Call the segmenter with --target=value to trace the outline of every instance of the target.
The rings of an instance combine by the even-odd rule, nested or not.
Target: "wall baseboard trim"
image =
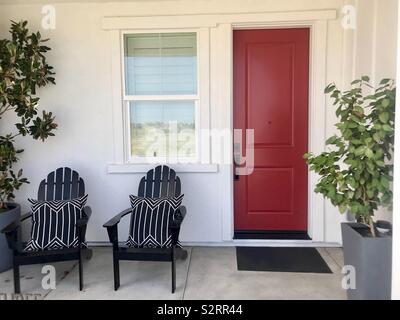
[[[343,246],[339,243],[325,242],[314,242],[310,240],[236,240],[228,242],[182,242],[182,247],[239,247],[237,246],[244,247],[313,247],[317,248],[321,247],[334,248],[340,248]],[[88,246],[97,247],[111,247],[111,244],[108,242],[97,241],[95,242],[87,241]]]

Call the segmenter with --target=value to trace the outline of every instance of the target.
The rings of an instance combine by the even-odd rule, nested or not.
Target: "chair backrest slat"
[[[38,200],[67,200],[76,198],[81,197],[85,195],[85,188],[83,179],[79,177],[79,174],[69,168],[60,168],[53,172],[49,173],[46,179],[42,181],[39,186],[38,195]]]
[[[48,175],[47,180],[46,186],[47,190],[46,195],[46,200],[50,200],[48,201],[54,200],[54,186],[55,176],[55,172],[52,172]]]
[[[138,196],[143,197],[150,197],[155,198],[164,197],[179,196],[181,193],[181,185],[179,177],[176,176],[176,172],[172,169],[167,166],[159,166],[154,169],[150,170],[141,180],[139,186],[138,192]]]
[[[161,171],[162,167],[161,166],[157,166],[154,170],[154,179],[153,190],[153,194],[152,196],[156,198],[160,197],[161,185]]]
[[[79,177],[77,172],[73,171],[72,174],[72,178],[71,193],[70,197],[73,198],[79,197],[78,196],[78,185]]]
[[[56,170],[55,179],[55,189],[54,200],[61,200],[63,197],[63,180],[64,172],[63,168],[60,168]]]
[[[143,177],[140,182],[139,184],[138,195],[140,197],[144,197],[145,195],[145,189],[146,181],[146,177]]]
[[[39,186],[38,195],[38,200],[45,200],[46,198],[46,180],[42,180]]]
[[[168,196],[171,197],[175,196],[175,191],[176,179],[176,175],[175,171],[171,170],[170,171],[169,179],[168,190]]]
[[[181,193],[181,185],[180,178],[178,177],[176,177],[175,190],[175,195],[180,195]]]
[[[169,178],[169,170],[166,169],[165,166],[163,166],[161,182],[161,191],[160,195],[161,197],[165,197],[168,196],[168,192]]]
[[[154,170],[151,170],[147,172],[146,179],[146,188],[145,186],[146,192],[146,197],[152,197],[153,195],[153,186]]]
[[[71,195],[71,190],[72,174],[72,170],[69,168],[65,168],[64,171],[64,184],[63,197],[64,199],[68,199]]]
[[[78,183],[78,197],[84,196],[85,194],[85,186],[84,182],[82,178],[79,178]]]

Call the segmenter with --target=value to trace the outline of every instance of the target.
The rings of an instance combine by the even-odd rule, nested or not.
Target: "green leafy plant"
[[[11,111],[15,112],[19,121],[15,125],[17,133],[0,136],[0,210],[6,208],[6,202],[11,201],[15,198],[14,191],[19,189],[25,183],[30,183],[23,176],[22,169],[15,173],[13,169],[18,160],[18,156],[24,150],[14,148],[15,137],[30,135],[35,139],[43,141],[50,136],[54,135],[53,131],[57,128],[52,113],[43,111],[39,117],[38,108],[39,99],[36,95],[37,89],[50,83],[55,84],[53,68],[47,64],[45,54],[51,49],[43,44],[49,39],[42,39],[39,32],[30,33],[27,27],[27,21],[17,22],[12,22],[10,31],[11,39],[0,39],[0,120],[4,117],[5,113]]]
[[[324,91],[334,99],[334,104],[337,108],[336,115],[341,121],[336,124],[339,134],[329,138],[326,143],[329,150],[317,156],[309,153],[304,156],[311,169],[321,176],[315,190],[331,201],[334,206],[338,207],[341,213],[348,211],[355,215],[358,221],[370,225],[371,233],[375,236],[373,217],[379,206],[386,206],[390,208],[392,203],[392,194],[391,183],[393,179],[393,166],[391,162],[394,145],[395,97],[395,85],[393,80],[387,79],[382,80],[376,89],[371,86],[369,77],[365,76],[352,82],[352,86],[350,90],[342,92],[335,84],[330,84]],[[371,90],[372,94],[364,95],[365,89]]]

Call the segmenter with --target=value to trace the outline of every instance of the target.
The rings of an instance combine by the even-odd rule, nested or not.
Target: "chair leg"
[[[83,271],[83,253],[82,249],[79,254],[79,263],[79,290],[82,291],[84,286]]]
[[[171,257],[172,263],[171,262],[172,276],[172,293],[175,293],[176,287],[176,264],[175,249],[176,248],[172,247]]]
[[[119,262],[119,258],[118,260],[117,255],[114,249],[113,252],[113,261],[114,279],[114,290],[117,291],[120,286],[120,277]]]
[[[14,262],[13,267],[14,284],[14,288],[15,294],[19,294],[21,293],[20,284],[20,272],[19,265]]]

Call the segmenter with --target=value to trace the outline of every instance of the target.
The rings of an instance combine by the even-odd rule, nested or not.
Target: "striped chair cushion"
[[[88,195],[79,198],[68,200],[42,201],[27,199],[31,203],[32,217],[32,221],[31,238],[24,250],[29,251],[52,250],[66,248],[73,248],[79,245],[76,223],[83,216],[83,209],[86,203]]]
[[[138,197],[131,195],[130,198],[132,210],[129,236],[126,245],[130,247],[141,248],[166,248],[171,247],[172,240],[171,237],[170,227],[174,212],[178,209],[182,202],[184,194],[177,197],[163,198],[148,198]]]

